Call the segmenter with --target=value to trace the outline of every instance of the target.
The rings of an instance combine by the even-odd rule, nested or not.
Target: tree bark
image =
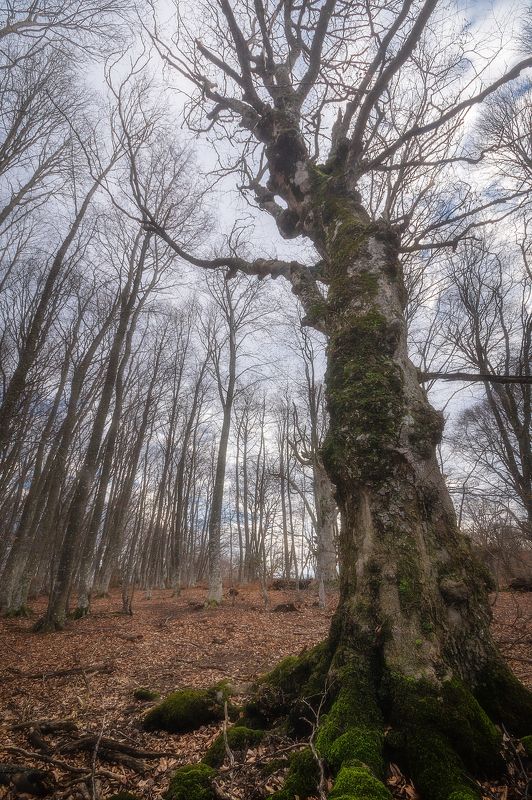
[[[335,582],[337,578],[337,561],[335,541],[336,523],[338,513],[333,494],[334,490],[321,459],[320,454],[316,453],[313,459],[313,482],[316,522],[317,551],[316,555],[318,580],[322,580],[326,586]]]
[[[345,171],[309,167],[309,184],[313,187],[305,202],[312,210],[310,233],[327,266],[328,296],[307,309],[307,321],[327,334],[326,399],[331,422],[322,450],[327,474],[334,485],[341,519],[339,542],[340,572],[340,600],[326,644],[296,661],[291,690],[281,678],[281,692],[288,691],[292,719],[297,719],[297,700],[303,698],[301,717],[307,714],[309,693],[324,697],[326,713],[315,735],[316,748],[335,773],[334,796],[349,796],[350,800],[391,797],[383,784],[384,724],[391,726],[387,747],[413,778],[415,785],[426,800],[479,800],[465,773],[500,770],[500,735],[484,712],[522,736],[532,720],[532,697],[511,674],[495,648],[490,632],[489,580],[457,526],[454,509],[435,454],[443,429],[443,417],[431,407],[408,355],[404,312],[406,300],[396,232],[383,222],[369,220],[355,191],[346,185]]]
[[[221,376],[217,364],[217,376],[223,412],[223,417],[218,449],[211,506],[209,516],[208,545],[209,583],[207,602],[217,605],[221,603],[223,595],[223,590],[221,566],[221,528],[223,499],[228,446],[236,382],[237,357],[236,324],[234,314],[233,299],[226,282],[224,286],[224,292],[226,303],[225,312],[228,331],[228,368],[227,385],[224,393],[221,387]]]

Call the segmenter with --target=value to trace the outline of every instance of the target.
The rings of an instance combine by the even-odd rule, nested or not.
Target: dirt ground
[[[163,694],[187,686],[206,687],[228,676],[234,682],[246,684],[286,655],[298,653],[325,638],[337,597],[330,596],[327,609],[318,609],[314,590],[270,593],[270,609],[265,608],[257,587],[247,587],[217,610],[203,608],[204,589],[186,589],[178,599],[169,591],[155,591],[151,600],[138,593],[133,600],[133,617],[118,613],[121,606],[119,592],[94,601],[92,616],[69,624],[65,631],[54,634],[31,634],[32,619],[0,620],[0,761],[39,767],[52,772],[58,784],[51,796],[59,798],[107,797],[120,789],[130,789],[148,800],[161,797],[175,766],[199,759],[221,726],[205,726],[195,733],[182,736],[142,731],[139,722],[148,706],[134,699],[133,690],[143,686]],[[144,761],[145,771],[139,773],[120,764],[93,758],[94,747],[87,753],[67,754],[62,747],[72,734],[63,733],[45,737],[52,750],[39,750],[28,739],[29,728],[13,730],[14,726],[29,720],[74,719],[79,731],[113,738],[159,755]],[[518,677],[532,687],[532,660],[529,653],[532,640],[532,594],[503,593],[494,598],[494,632]],[[284,613],[273,610],[280,603],[295,603],[298,610]],[[12,789],[0,787],[0,798],[24,797]],[[33,604],[36,615],[43,607],[43,600]],[[79,783],[90,771],[93,775],[86,785]],[[61,676],[49,673],[82,668]],[[416,797],[405,791],[404,797]]]

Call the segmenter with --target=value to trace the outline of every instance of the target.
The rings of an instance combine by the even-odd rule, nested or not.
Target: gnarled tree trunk
[[[406,764],[423,796],[432,800],[468,800],[479,796],[466,777],[466,770],[488,771],[498,765],[499,734],[484,712],[521,733],[532,726],[532,699],[503,664],[491,637],[489,627],[488,580],[457,526],[453,507],[434,451],[443,431],[443,417],[431,407],[408,355],[404,308],[406,300],[396,232],[382,222],[372,222],[361,206],[356,192],[348,188],[345,169],[309,167],[307,183],[311,187],[304,201],[310,234],[327,264],[328,298],[307,307],[307,322],[320,328],[328,336],[326,386],[330,425],[322,453],[340,511],[340,600],[325,652],[299,686],[303,696],[318,685],[330,692],[329,711],[316,736],[318,751],[336,770],[335,794],[351,798],[388,797],[382,782],[383,720],[393,726],[388,741]],[[468,743],[463,730],[475,731]]]

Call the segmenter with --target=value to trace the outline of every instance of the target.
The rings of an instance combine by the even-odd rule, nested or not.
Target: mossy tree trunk
[[[396,167],[410,141],[420,147],[421,170],[433,166],[426,183],[441,181],[439,170],[450,154],[443,143],[433,163],[423,164],[423,135],[441,132],[463,112],[531,65],[526,59],[467,101],[460,90],[439,119],[417,107],[408,110],[408,97],[395,88],[404,65],[418,69],[418,47],[438,0],[404,5],[384,32],[377,54],[373,55],[374,19],[352,36],[357,48],[368,45],[368,67],[339,105],[337,119],[324,137],[331,144],[325,165],[317,166],[308,148],[322,148],[321,112],[309,114],[310,92],[332,99],[321,87],[338,86],[336,49],[338,30],[359,30],[351,7],[325,0],[312,23],[285,12],[285,36],[263,3],[238,3],[239,17],[227,0],[221,0],[210,30],[218,30],[232,57],[230,65],[201,44],[197,62],[175,67],[199,89],[194,101],[212,126],[223,123],[222,136],[228,136],[227,119],[237,120],[256,142],[261,155],[259,175],[245,189],[254,191],[257,205],[272,216],[283,238],[307,237],[322,257],[313,267],[274,259],[247,260],[236,255],[204,260],[182,250],[152,214],[153,229],[182,256],[197,266],[272,277],[285,276],[305,310],[306,322],[327,336],[326,397],[331,424],[323,448],[323,462],[335,490],[342,523],[339,537],[340,601],[326,646],[274,671],[259,691],[256,706],[267,722],[288,711],[297,714],[297,698],[327,698],[314,742],[336,778],[330,798],[390,798],[383,783],[385,747],[396,750],[426,800],[474,800],[480,794],[466,776],[499,768],[500,736],[492,721],[503,721],[517,734],[532,727],[532,697],[509,672],[491,639],[487,580],[457,526],[452,504],[435,456],[444,421],[429,404],[407,352],[406,295],[400,264],[400,230],[384,220],[371,218],[363,204],[358,185],[384,186],[378,170]],[[264,49],[249,32],[256,19]],[[243,147],[242,156],[247,175],[254,175]],[[449,73],[443,70],[441,88],[447,93]],[[216,71],[216,85],[204,78]],[[401,177],[393,178],[401,196]],[[405,200],[413,185],[407,178]],[[429,74],[420,67],[420,83]]]
[[[379,640],[386,664],[410,677],[439,679],[453,673],[472,681],[481,666],[493,657],[485,579],[474,561],[467,543],[458,530],[451,501],[434,452],[443,430],[443,417],[431,407],[408,357],[404,313],[406,296],[398,253],[398,236],[381,223],[372,223],[337,179],[320,176],[316,207],[322,222],[322,234],[330,265],[329,293],[321,318],[328,335],[326,394],[331,423],[322,455],[336,491],[342,521],[341,546],[341,602],[336,623],[348,639],[354,629]]]
[[[355,189],[349,189],[345,164],[322,167],[309,166],[302,184],[308,188],[300,204],[308,233],[323,258],[327,297],[310,304],[306,297],[307,322],[327,334],[326,398],[331,422],[323,449],[324,464],[335,489],[342,524],[339,538],[340,600],[324,656],[300,679],[298,693],[304,696],[329,687],[328,713],[317,731],[318,751],[337,775],[332,797],[385,798],[390,796],[383,783],[383,752],[389,745],[413,777],[424,797],[433,800],[471,800],[480,796],[466,773],[486,773],[499,767],[500,736],[492,721],[503,721],[520,734],[532,727],[532,697],[513,677],[498,654],[490,633],[489,578],[474,558],[469,543],[458,530],[453,506],[436,458],[436,448],[443,430],[443,416],[431,407],[408,355],[405,315],[406,294],[399,255],[399,234],[384,222],[370,220]],[[384,742],[384,723],[391,725],[392,732]]]

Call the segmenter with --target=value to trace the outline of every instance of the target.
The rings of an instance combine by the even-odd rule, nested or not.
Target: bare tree
[[[292,446],[299,462],[312,468],[317,550],[317,579],[326,586],[332,584],[337,578],[337,565],[336,546],[338,513],[334,497],[333,487],[324,466],[321,451],[328,424],[324,401],[323,384],[317,379],[316,372],[319,345],[310,332],[305,327],[301,327],[298,338],[298,354],[303,363],[305,380],[303,389],[306,418],[302,418],[294,405],[294,433]]]
[[[467,544],[458,531],[454,510],[434,452],[443,430],[442,417],[431,408],[408,354],[401,255],[449,246],[507,212],[506,202],[522,203],[529,189],[498,189],[495,196],[481,197],[475,185],[459,178],[458,165],[482,160],[487,154],[469,149],[461,127],[467,112],[532,65],[529,55],[494,80],[485,80],[489,63],[479,58],[466,66],[464,32],[445,26],[450,7],[435,0],[403,0],[385,6],[328,0],[318,5],[218,0],[214,5],[201,4],[170,40],[157,26],[150,34],[166,63],[186,80],[193,93],[187,107],[189,125],[214,137],[229,136],[238,153],[243,188],[274,218],[282,237],[308,237],[320,256],[314,265],[264,258],[248,259],[233,252],[213,259],[188,252],[144,203],[140,205],[148,226],[192,264],[209,269],[225,268],[261,276],[285,276],[304,307],[306,323],[327,335],[326,399],[331,422],[322,453],[340,510],[341,600],[324,657],[333,674],[341,675],[338,705],[332,709],[322,735],[323,754],[349,730],[351,745],[336,767],[361,760],[365,780],[378,786],[382,744],[382,714],[404,734],[396,739],[420,792],[437,800],[458,796],[474,797],[457,756],[461,754],[470,769],[479,769],[480,748],[465,750],[446,723],[451,705],[458,716],[452,728],[461,727],[464,704],[473,710],[469,723],[480,736],[486,724],[472,693],[491,716],[524,733],[532,713],[532,696],[515,680],[497,652],[489,630],[488,587]],[[451,698],[452,684],[464,699],[458,707]],[[454,768],[440,768],[434,781],[433,764],[444,762]],[[429,718],[423,710],[427,703],[435,705]],[[366,745],[368,728],[372,739],[369,758]],[[336,793],[344,786],[341,768]],[[497,744],[488,758],[497,759]]]
[[[451,346],[454,363],[461,370],[472,369],[484,376],[485,398],[461,412],[454,442],[470,464],[476,464],[475,472],[489,486],[491,495],[499,489],[502,498],[513,497],[512,507],[529,538],[532,530],[532,385],[531,377],[532,345],[531,285],[525,263],[519,264],[519,256],[526,254],[528,246],[526,239],[512,252],[501,253],[497,244],[491,247],[485,241],[463,250],[461,259],[452,260],[452,286],[440,317],[445,339]],[[516,379],[503,384],[497,379],[507,375]]]
[[[208,603],[218,604],[222,601],[223,591],[221,565],[221,534],[222,512],[227,456],[234,401],[237,388],[237,382],[241,368],[237,362],[251,324],[257,320],[257,301],[259,290],[258,284],[244,276],[228,281],[225,275],[215,273],[208,282],[209,292],[212,297],[215,311],[211,319],[211,323],[206,333],[209,339],[208,348],[211,356],[214,376],[223,413],[218,449],[215,478],[209,523],[209,580]]]

